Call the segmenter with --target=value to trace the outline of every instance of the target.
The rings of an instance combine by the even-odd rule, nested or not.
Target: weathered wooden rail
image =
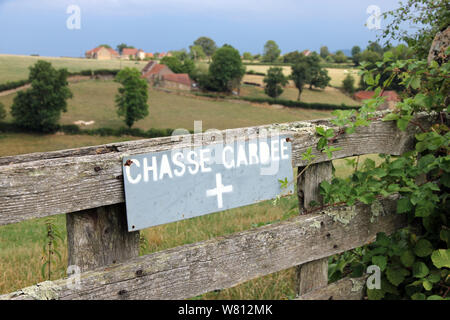
[[[395,199],[384,199],[374,212],[371,207],[361,204],[351,207],[332,208],[316,214],[302,215],[293,219],[223,237],[183,246],[139,257],[139,232],[127,232],[121,158],[126,155],[163,151],[168,149],[219,143],[225,133],[238,139],[262,135],[265,129],[279,131],[292,136],[293,167],[304,168],[306,164],[301,155],[310,147],[314,149],[318,139],[315,134],[315,126],[335,127],[327,120],[312,121],[227,130],[203,135],[194,135],[141,140],[52,152],[13,156],[0,158],[0,225],[15,223],[28,219],[66,213],[68,239],[69,265],[78,265],[82,270],[79,287],[74,287],[65,279],[44,282],[0,297],[0,299],[178,299],[187,298],[211,291],[230,287],[251,279],[292,267],[297,266],[297,291],[300,299],[348,299],[361,298],[363,280],[343,280],[331,285],[327,284],[327,257],[372,242],[378,232],[390,233],[406,225],[403,217],[395,213]],[[343,149],[334,153],[332,159],[318,153],[314,162],[297,181],[301,214],[312,200],[320,201],[318,187],[321,181],[331,178],[331,160],[357,155],[380,153],[398,155],[410,149],[414,142],[415,127],[410,127],[404,132],[398,131],[394,123],[375,120],[370,126],[358,128],[356,133],[339,137],[335,144]],[[415,120],[427,127],[428,119],[424,116]]]

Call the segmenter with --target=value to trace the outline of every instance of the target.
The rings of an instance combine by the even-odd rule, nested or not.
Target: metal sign
[[[191,148],[178,149],[146,154],[123,157],[123,169],[128,230],[133,231],[149,227],[252,204],[260,201],[272,199],[283,194],[292,194],[294,190],[293,182],[283,188],[278,180],[293,181],[293,170],[291,162],[291,145],[287,136],[278,136],[259,139]]]

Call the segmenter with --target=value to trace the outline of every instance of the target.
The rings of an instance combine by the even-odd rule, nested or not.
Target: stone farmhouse
[[[122,51],[121,58],[124,59],[129,60],[130,58],[133,59],[143,60],[146,58],[146,54],[142,49],[128,48],[124,48]]]
[[[98,47],[85,52],[85,56],[90,59],[107,60],[118,58],[119,58],[119,53],[113,49],[111,48],[102,47]]]
[[[146,79],[152,85],[156,87],[160,87],[169,89],[186,90],[188,91],[191,90],[194,83],[190,78],[188,74],[177,74],[172,71],[168,66],[158,63],[154,61],[150,61],[141,71],[142,77]]]

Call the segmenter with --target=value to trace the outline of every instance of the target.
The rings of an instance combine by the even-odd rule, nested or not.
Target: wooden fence
[[[60,151],[4,157],[0,158],[0,225],[15,223],[28,219],[67,213],[68,265],[78,265],[82,270],[78,287],[65,279],[44,282],[0,297],[0,299],[184,299],[215,290],[227,288],[258,277],[296,266],[297,273],[296,286],[299,299],[361,299],[363,292],[364,279],[344,279],[329,285],[327,275],[328,257],[372,242],[378,232],[392,233],[406,224],[404,216],[396,214],[396,199],[382,199],[375,212],[368,206],[360,203],[352,207],[335,207],[312,214],[303,214],[312,200],[320,201],[318,186],[321,181],[331,178],[331,160],[359,155],[379,153],[399,155],[414,146],[414,129],[411,125],[406,132],[399,131],[393,122],[373,121],[370,126],[358,128],[355,134],[340,136],[335,145],[342,148],[330,159],[316,151],[317,138],[314,126],[335,127],[329,120],[312,121],[227,130],[220,133],[239,137],[260,134],[261,129],[278,129],[292,136],[292,165],[301,169],[307,165],[301,156],[310,146],[316,153],[314,162],[297,181],[299,201],[299,216],[292,219],[222,237],[182,246],[139,257],[139,232],[127,232],[121,158],[126,155],[154,152],[191,146],[184,137],[170,137],[132,141]],[[192,135],[195,146],[213,144],[218,140]],[[428,126],[428,119],[423,116],[416,119],[424,126]]]

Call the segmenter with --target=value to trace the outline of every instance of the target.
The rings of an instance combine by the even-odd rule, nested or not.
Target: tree
[[[352,57],[360,53],[361,52],[361,48],[358,46],[354,46],[351,51]]]
[[[320,56],[324,59],[326,59],[330,54],[329,50],[327,46],[322,46],[320,49]]]
[[[276,60],[280,55],[281,51],[275,41],[271,40],[268,40],[264,46],[263,56],[262,60],[265,62],[275,62]]]
[[[195,66],[194,62],[190,59],[185,59],[184,61],[180,61],[180,59],[174,56],[168,57],[167,55],[166,57],[161,58],[160,63],[166,65],[175,73],[186,73],[190,74],[193,70]]]
[[[354,87],[355,79],[349,72],[343,81],[343,85],[344,91],[351,94],[354,93],[355,89]]]
[[[352,56],[352,60],[356,67],[357,66],[358,66],[360,62],[361,58],[361,48],[358,46],[354,46],[351,51]]]
[[[410,47],[414,47],[415,56],[421,59],[427,58],[433,39],[438,32],[446,29],[450,23],[450,7],[447,1],[425,0],[407,0],[404,5],[394,10],[383,13],[384,20],[390,22],[383,29],[382,33],[378,38],[380,41],[384,39],[386,45],[390,44],[391,41],[404,42]],[[402,28],[404,21],[409,21],[415,28]]]
[[[302,58],[303,54],[296,50],[297,51],[290,52],[284,55],[283,58],[283,62],[285,63],[289,63],[294,64],[294,63]]]
[[[323,89],[328,85],[331,79],[328,75],[328,71],[320,66],[320,56],[314,52],[306,58],[303,54],[297,61],[305,60],[309,67],[307,71],[308,73],[308,82],[311,90],[314,85],[314,87]]]
[[[206,56],[211,57],[217,49],[216,43],[210,38],[203,36],[194,41],[194,43],[192,44],[202,47],[203,51],[204,52]]]
[[[104,47],[109,49],[112,47],[110,45],[106,44],[102,44],[97,47]]]
[[[149,114],[147,101],[148,99],[148,84],[146,80],[141,78],[139,69],[126,67],[117,74],[115,81],[120,83],[122,86],[118,90],[115,101],[118,108],[117,113],[120,117],[124,117],[126,124],[130,129],[135,122],[145,117]]]
[[[180,50],[174,50],[169,52],[171,53],[173,57],[175,57],[181,61],[183,62],[184,61],[189,58],[186,48],[185,50],[184,48]]]
[[[0,102],[0,120],[3,120],[6,116],[6,111],[4,106],[3,103]]]
[[[194,45],[190,46],[190,55],[192,59],[197,61],[198,60],[204,59],[206,56],[202,46],[198,45]]]
[[[68,87],[67,77],[69,72],[65,69],[54,69],[50,63],[46,61],[38,60],[35,65],[29,68],[30,72],[28,78],[31,83],[31,88],[26,90],[18,91],[12,105],[11,112],[15,123],[21,127],[29,130],[43,132],[55,132],[58,128],[58,123],[61,113],[67,111],[67,99],[72,98],[72,93]]]
[[[375,63],[382,60],[382,55],[376,52],[369,50],[364,50],[360,55],[360,61],[363,62]]]
[[[347,57],[344,53],[344,52],[340,50],[336,52],[334,56],[334,61],[337,63],[345,63],[347,61]]]
[[[287,78],[285,77],[283,73],[283,69],[279,67],[271,67],[267,72],[267,74],[263,80],[266,85],[264,89],[265,93],[271,97],[276,98],[283,93],[283,86],[285,86],[288,82]]]
[[[299,61],[291,67],[292,71],[291,73],[291,77],[295,85],[298,90],[298,95],[297,100],[300,101],[300,99],[303,89],[304,85],[308,83],[310,80],[310,76],[309,69],[310,67],[306,60],[301,60],[303,61]]]
[[[383,47],[377,42],[370,42],[366,49],[367,50],[378,53],[378,54],[382,55],[384,52]]]
[[[127,48],[134,49],[134,47],[133,46],[129,46],[126,44],[124,43],[122,43],[118,45],[117,46],[116,48],[120,55],[121,54],[122,54],[123,49]]]
[[[243,65],[239,52],[235,49],[229,46],[223,46],[214,53],[209,69],[209,87],[214,90],[224,92],[231,92],[234,86],[239,86],[241,80],[245,72],[245,68]]]
[[[328,86],[331,80],[326,69],[320,68],[316,73],[311,76],[310,86],[310,90],[313,87],[323,89],[327,86]]]
[[[243,59],[246,60],[251,60],[252,62],[253,58],[253,55],[249,52],[244,52],[243,55]]]

